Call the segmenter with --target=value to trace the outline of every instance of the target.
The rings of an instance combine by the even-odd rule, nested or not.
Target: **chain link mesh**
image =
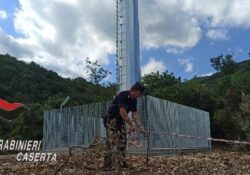
[[[44,112],[43,143],[43,150],[65,150],[72,146],[82,146],[87,147],[97,138],[106,138],[106,131],[102,120],[102,116],[106,115],[108,108],[111,104],[111,100],[107,102],[103,102],[79,106],[47,111]],[[193,136],[206,137],[210,137],[210,124],[209,113],[204,111],[178,104],[168,101],[149,96],[139,98],[137,107],[142,123],[146,130],[158,131],[162,132],[182,134]],[[148,137],[144,134],[137,132],[133,138],[128,135],[128,152],[141,153],[146,152],[149,144],[149,151],[152,153],[172,152],[190,149],[211,149],[211,141],[193,138],[186,138],[175,136],[160,135],[153,132],[148,135]],[[131,146],[131,139],[135,139],[142,145],[139,147]]]

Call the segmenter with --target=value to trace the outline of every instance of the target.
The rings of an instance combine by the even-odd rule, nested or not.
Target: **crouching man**
[[[133,85],[129,91],[122,91],[116,96],[108,110],[108,114],[104,118],[104,124],[106,128],[106,134],[107,138],[106,143],[107,151],[106,149],[106,154],[104,158],[104,170],[108,171],[112,170],[112,157],[115,153],[114,152],[114,147],[118,157],[118,165],[122,168],[129,168],[125,160],[125,152],[127,143],[126,134],[127,134],[126,127],[126,123],[129,127],[128,133],[136,131],[131,121],[128,116],[128,112],[133,112],[133,116],[138,127],[140,132],[145,132],[144,128],[140,120],[139,115],[137,111],[137,98],[141,96],[145,89],[145,87],[139,81]]]

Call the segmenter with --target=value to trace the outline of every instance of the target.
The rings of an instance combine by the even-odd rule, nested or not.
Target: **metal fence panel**
[[[158,150],[166,148],[169,149],[202,149],[200,148],[210,149],[210,141],[203,139],[203,140],[196,138],[189,138],[174,136],[171,134],[182,134],[191,136],[206,137],[210,137],[209,113],[204,111],[182,105],[171,102],[153,97],[148,96],[147,99],[148,102],[149,120],[150,129],[153,135],[150,139],[150,149],[154,150]],[[163,135],[155,134],[154,131],[167,133]]]
[[[105,137],[105,128],[104,128],[101,116],[105,115],[110,102],[105,102],[101,103],[98,103],[68,108],[63,108],[62,111],[58,110],[45,111],[44,114],[43,140],[43,150],[64,149],[70,146],[75,145],[84,146],[88,146],[91,144],[95,137]]]
[[[210,137],[210,126],[209,113],[204,111],[178,104],[168,101],[149,96],[146,96],[139,99],[137,107],[141,117],[142,122],[146,129],[150,129],[149,140],[149,150],[152,152],[162,152],[166,150],[200,149],[211,149],[211,142],[204,139],[203,140],[199,139],[179,137],[171,135],[172,133],[183,134],[193,136]],[[70,145],[87,146],[91,144],[95,137],[105,137],[106,133],[101,116],[105,115],[111,103],[110,101],[106,102],[103,102],[67,108],[63,108],[62,111],[58,110],[45,111],[44,114],[43,141],[43,149],[46,150],[67,149]],[[136,133],[136,138],[144,145],[140,148],[128,147],[128,152],[145,152],[147,149],[147,145],[148,139],[145,135]],[[165,134],[156,134],[155,131],[167,133]],[[131,140],[129,136],[127,140]]]

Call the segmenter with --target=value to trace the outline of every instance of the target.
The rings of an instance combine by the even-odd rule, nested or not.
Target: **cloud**
[[[23,60],[28,61],[34,61],[43,66],[49,69],[51,69],[66,77],[87,76],[84,70],[85,64],[85,58],[89,57],[92,61],[96,60],[101,64],[108,64],[109,60],[108,55],[115,53],[115,9],[114,11],[115,5],[112,0],[93,1],[89,2],[76,0],[71,2],[58,0],[51,1],[49,0],[40,1],[24,0],[20,0],[20,8],[15,11],[14,25],[16,32],[22,35],[24,37],[15,38],[1,31],[0,40],[1,40],[0,49],[2,53],[6,52]]]
[[[178,61],[180,64],[181,65],[185,66],[184,67],[184,71],[188,73],[194,72],[193,71],[193,64],[190,59],[178,59]]]
[[[175,54],[180,54],[184,52],[184,49],[182,49],[178,47],[172,47],[170,46],[166,48],[166,52],[168,53]]]
[[[203,30],[209,30],[207,36],[214,40],[228,39],[227,29],[231,27],[250,27],[250,0],[228,0],[212,1],[190,0],[144,0],[140,1],[141,37],[143,47],[152,48],[167,47],[166,51],[169,53],[179,53],[178,50],[191,48],[198,44],[202,37]],[[221,30],[222,27],[226,30]]]
[[[0,30],[0,53],[7,53],[27,61],[34,61],[43,66],[53,70],[66,77],[86,76],[83,70],[85,65],[84,58],[89,57],[92,61],[96,60],[101,64],[109,64],[109,54],[115,54],[115,0],[93,0],[89,1],[73,0],[69,1],[65,0],[45,0],[41,1],[25,0],[19,0],[20,8],[15,10],[14,19],[14,25],[16,32],[20,34],[18,37],[13,37],[5,31]],[[169,53],[177,54],[198,44],[206,30],[208,31],[207,36],[213,39],[221,39],[224,37],[228,37],[227,32],[223,34],[222,28],[226,31],[231,27],[250,27],[250,0],[228,0],[212,1],[190,0],[139,0],[140,29],[141,43],[142,47],[147,49],[156,48],[163,48]],[[191,63],[185,63],[187,72],[192,71],[193,67]]]
[[[8,35],[0,28],[0,41],[1,39],[0,46],[0,53],[6,54],[4,53],[10,53],[18,57],[32,57],[33,55],[28,48],[24,47],[21,46],[13,37]]]
[[[182,7],[183,5],[182,1],[158,0],[144,0],[140,2],[141,11],[140,9],[141,24],[141,38],[143,47],[150,48],[158,48],[164,46],[164,47],[169,46],[183,48],[189,48],[195,46],[201,38],[201,29],[198,22],[195,18],[191,17],[184,12]]]
[[[212,72],[209,72],[201,75],[198,77],[203,77],[210,76],[214,74],[213,70]]]
[[[159,71],[160,73],[166,71],[166,66],[163,61],[158,61],[154,58],[150,58],[149,62],[146,65],[142,66],[141,71],[142,69],[142,75],[148,74],[150,73]]]
[[[3,20],[8,18],[6,11],[2,10],[0,10],[0,19],[4,19]]]
[[[211,30],[208,30],[207,34],[206,34],[208,38],[212,39],[213,40],[227,40],[228,38],[227,34],[227,30],[222,30],[216,29],[218,30],[214,29],[209,29]]]
[[[193,16],[207,25],[213,27],[239,27],[237,26],[246,27],[250,27],[250,20],[249,22],[250,15],[250,11],[249,9],[250,5],[250,1],[248,0],[229,0],[211,1],[191,0],[187,0],[183,2],[183,10]]]

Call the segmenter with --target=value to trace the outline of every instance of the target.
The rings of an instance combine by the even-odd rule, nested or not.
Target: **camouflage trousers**
[[[106,130],[106,153],[104,159],[105,163],[104,161],[105,166],[111,166],[114,161],[119,163],[120,162],[125,162],[125,154],[127,142],[126,133],[126,124],[118,124],[117,120],[115,119],[113,119],[108,122],[107,121]]]

